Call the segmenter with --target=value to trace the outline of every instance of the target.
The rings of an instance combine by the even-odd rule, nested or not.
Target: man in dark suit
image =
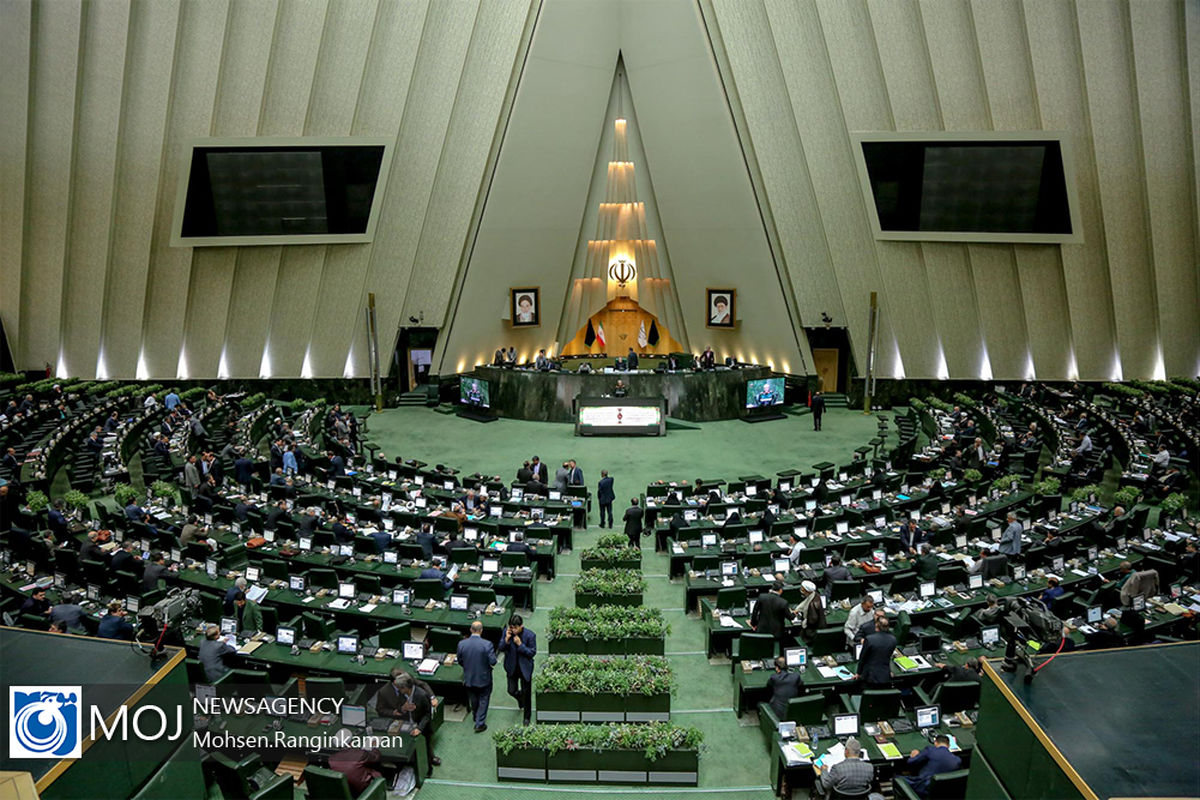
[[[540,483],[545,484],[549,484],[549,476],[548,467],[541,461],[539,457],[535,455],[530,462],[530,466],[533,472],[533,477]]]
[[[523,484],[527,483],[532,479],[534,474],[529,461],[524,461],[522,467],[517,470],[516,477],[517,482]]]
[[[637,370],[638,366],[639,357],[632,347],[630,347],[628,353],[626,360],[628,370],[633,371]]]
[[[760,595],[751,616],[751,626],[756,632],[768,634],[776,638],[782,638],[787,623],[794,617],[794,613],[782,596],[784,585],[782,581],[776,580],[769,591]]]
[[[959,769],[962,763],[959,757],[950,752],[948,735],[938,734],[934,739],[934,743],[920,751],[913,749],[907,762],[910,767],[920,768],[917,776],[904,776],[919,797],[928,797],[930,782],[935,775]]]
[[[638,497],[633,497],[630,502],[631,504],[626,510],[624,514],[624,531],[629,541],[630,546],[640,549],[640,538],[643,527],[644,510],[640,507]]]
[[[600,528],[605,527],[605,520],[607,515],[607,527],[611,529],[613,525],[613,519],[612,506],[615,499],[614,486],[614,479],[608,475],[607,470],[602,470],[601,477],[597,487],[597,500],[600,511]]]
[[[378,716],[411,722],[413,726],[412,735],[424,738],[430,764],[434,766],[440,765],[440,759],[433,756],[431,723],[432,711],[431,697],[420,687],[415,685],[412,676],[399,667],[394,667],[390,672],[391,681],[379,690],[375,697],[375,711]]]
[[[715,369],[715,354],[710,347],[706,347],[699,359],[699,365],[701,369]]]
[[[572,459],[568,461],[568,485],[573,486],[584,486],[584,476],[581,468],[579,468],[575,460]]]
[[[536,654],[536,637],[533,632],[524,628],[522,616],[515,614],[510,618],[505,634],[500,643],[499,650],[505,655],[504,664],[508,682],[507,688],[508,694],[516,700],[523,713],[523,725],[529,725],[531,720],[531,684],[534,658]]]
[[[234,470],[237,482],[248,491],[253,477],[253,461],[242,452],[234,462]]]
[[[813,394],[810,403],[810,409],[813,417],[814,431],[821,431],[822,419],[826,405],[824,396],[822,392],[818,391]]]
[[[783,720],[786,714],[788,701],[803,694],[804,688],[802,677],[798,672],[792,672],[788,670],[785,658],[781,656],[775,659],[775,672],[768,678],[767,687],[771,694],[769,704],[778,719]]]
[[[891,681],[891,660],[897,644],[897,638],[891,633],[889,621],[885,617],[876,620],[876,632],[866,637],[863,645],[858,664],[858,677],[868,687],[872,688],[889,686]]]
[[[158,583],[159,579],[166,578],[170,573],[170,568],[166,565],[164,554],[159,551],[151,553],[149,561],[144,565],[143,578],[142,583],[144,591],[151,591],[158,588]]]
[[[457,649],[457,662],[463,670],[463,682],[468,694],[469,706],[474,715],[474,729],[477,734],[487,730],[486,719],[492,688],[492,669],[496,663],[496,654],[492,644],[481,636],[483,624],[477,620],[471,623],[470,635],[459,643]]]

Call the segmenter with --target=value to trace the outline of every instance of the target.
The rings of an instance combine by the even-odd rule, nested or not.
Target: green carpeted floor
[[[768,477],[785,468],[808,468],[821,461],[848,463],[855,449],[876,435],[877,419],[854,411],[830,410],[824,418],[823,431],[814,433],[809,416],[755,424],[733,421],[700,424],[697,430],[675,430],[660,438],[576,438],[570,425],[502,420],[484,425],[422,408],[403,408],[370,415],[367,439],[376,442],[390,458],[401,456],[512,479],[521,461],[537,453],[553,469],[565,459],[575,458],[593,490],[601,469],[607,469],[616,481],[616,515],[654,479],[734,478],[755,473]],[[665,648],[679,679],[679,691],[672,704],[674,722],[698,727],[706,734],[698,789],[687,791],[615,787],[599,790],[600,794],[654,795],[664,800],[692,796],[770,798],[768,756],[753,714],[740,723],[732,711],[733,686],[728,663],[711,664],[705,654],[703,630],[698,618],[684,613],[684,585],[667,581],[668,557],[652,553],[652,543],[644,555],[643,569],[649,584],[645,604],[663,608],[672,629]],[[502,677],[497,677],[486,733],[476,735],[468,722],[447,722],[437,733],[436,752],[444,761],[418,795],[421,800],[455,800],[471,798],[547,798],[579,796],[585,787],[530,785],[497,782],[490,731],[520,723],[515,701],[506,694]],[[570,583],[579,570],[578,550],[594,542],[600,530],[594,526],[574,536],[575,552],[559,555],[557,580],[539,586],[539,611],[526,617],[526,625],[541,635],[551,606],[574,604]]]

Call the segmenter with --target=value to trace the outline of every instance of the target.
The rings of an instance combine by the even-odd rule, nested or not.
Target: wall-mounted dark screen
[[[862,141],[861,147],[882,232],[932,232],[1000,234],[1054,234],[1069,235],[1073,233],[1060,142],[1052,140],[972,141]]]
[[[193,148],[181,230],[182,238],[241,236],[359,235],[367,232],[385,149],[383,145],[318,145],[310,146],[199,146]]]

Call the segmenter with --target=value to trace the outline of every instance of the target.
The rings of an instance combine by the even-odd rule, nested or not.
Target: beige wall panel
[[[122,87],[131,3],[121,0],[91,4],[86,15],[80,81],[76,147],[67,260],[64,282],[60,353],[62,374],[90,377],[95,376],[103,316],[97,309],[104,296],[113,214],[118,133],[120,125]]]
[[[1200,358],[1200,300],[1197,295],[1197,277],[1200,271],[1195,234],[1197,208],[1193,192],[1194,163],[1189,145],[1190,127],[1184,32],[1185,27],[1183,3],[1135,2],[1130,5],[1137,92],[1153,260],[1153,267],[1165,376],[1186,375],[1195,369]],[[1191,175],[1183,165],[1193,164]],[[1192,75],[1192,81],[1200,81],[1200,75]]]
[[[952,377],[979,378],[983,347],[983,333],[980,322],[978,305],[975,295],[975,284],[965,246],[951,243],[926,243],[919,245],[930,286],[936,287],[931,303],[943,344],[947,368]]]
[[[278,376],[306,376],[304,365],[313,323],[312,317],[320,287],[320,277],[326,257],[327,245],[283,247],[271,312],[271,321],[265,352],[268,358],[271,374]]]
[[[467,232],[485,174],[485,170],[520,42],[530,10],[528,3],[512,2],[504,4],[481,4],[445,141],[444,155],[440,162],[417,252],[416,263],[429,270],[429,279],[411,280],[405,298],[404,316],[443,317],[450,301]]]
[[[969,131],[986,130],[991,127],[985,87],[979,65],[979,51],[971,15],[971,6],[961,0],[922,0],[920,5],[930,60],[945,129],[949,131]]]
[[[181,355],[192,269],[193,249],[169,247],[169,240],[177,183],[181,178],[182,162],[190,140],[209,135],[227,26],[228,3],[190,1],[183,4],[166,136],[166,141],[151,257],[151,269],[144,313],[142,347],[147,377],[160,378],[176,375],[184,365]],[[216,374],[212,373],[193,372],[188,358],[187,375]],[[212,275],[204,275],[198,280],[207,281]]]
[[[708,340],[718,353],[798,371],[802,359],[749,178],[726,101],[703,30],[703,22],[695,5],[689,2],[629,3],[622,7],[621,42],[644,147],[690,343],[697,349]],[[705,287],[727,287],[738,289],[736,331],[706,331]]]
[[[921,6],[914,0],[869,0],[867,6],[871,28],[895,129],[899,131],[936,131],[942,129],[941,116],[930,64],[929,50],[921,17]]]
[[[316,73],[306,129],[307,135],[344,136],[354,134],[356,112],[363,101],[364,78],[379,8],[376,0],[353,0],[330,5]],[[312,327],[309,337],[308,354],[312,375],[320,377],[342,376],[345,363],[347,337],[339,332],[349,329],[355,319],[357,298],[372,246],[368,245],[331,245],[326,247],[326,260],[320,278],[320,289],[311,322]]]
[[[1065,380],[1071,375],[1072,331],[1064,283],[1060,248],[1040,245],[1014,245],[1014,256],[1019,274],[1028,336],[1033,365],[1033,377],[1045,380]],[[1022,377],[1031,377],[1027,370]]]
[[[31,3],[7,2],[0,5],[0,104],[4,111],[0,116],[0,286],[6,287],[0,293],[0,317],[15,357],[20,325],[20,308],[24,237],[28,114],[31,100],[30,89],[31,52],[33,37]]]
[[[864,1],[851,2],[818,2],[818,9],[829,52],[847,130],[851,132],[891,130],[895,127],[870,19]],[[874,243],[879,268],[881,295],[891,316],[907,377],[937,377],[940,373],[941,346],[930,307],[930,295],[917,244],[878,241]],[[854,180],[844,189],[860,194],[857,215],[866,231],[865,199],[861,199],[861,186],[857,180],[857,170],[850,164]]]
[[[545,2],[532,39],[474,246],[435,355],[434,370],[451,373],[489,359],[500,343],[514,345],[520,358],[533,357],[539,348],[553,346],[585,210],[618,52],[618,17],[603,0],[573,3]],[[540,286],[542,306],[539,328],[512,330],[506,320],[509,287]],[[582,234],[586,240],[594,234],[585,225]]]
[[[992,125],[997,130],[1037,130],[1042,128],[1038,99],[1035,92],[1023,8],[1020,0],[972,0],[971,9]],[[1067,378],[1071,341],[1069,312],[1058,246],[1014,245],[1012,249],[1023,303],[1028,348],[1032,356],[1035,375],[1049,379]],[[1022,376],[1027,376],[1030,364],[1026,364]]]
[[[763,45],[771,39],[771,27],[763,1],[717,0],[713,5],[720,23],[720,32],[746,122],[766,193],[765,202],[770,205],[795,293],[796,306],[805,325],[820,325],[821,313],[826,311],[838,326],[847,323],[812,182],[804,155],[805,148],[797,129],[784,76],[774,49]]]
[[[69,234],[69,217],[77,85],[83,11],[79,2],[67,0],[60,4],[38,3],[33,10],[34,37],[29,133],[27,152],[30,173],[37,177],[28,184],[20,305],[20,318],[38,323],[23,328],[16,362],[32,369],[57,362],[65,261]]]
[[[212,135],[222,137],[244,137],[257,135],[277,9],[276,0],[237,0],[230,8],[211,125]],[[189,292],[184,345],[190,373],[199,375],[230,374],[228,363],[230,356],[244,360],[261,360],[262,341],[226,339],[227,329],[236,330],[240,320],[229,316],[236,272],[240,271],[244,255],[255,248],[206,248],[196,248],[193,258],[193,273]],[[239,285],[256,294],[266,288],[244,279]],[[254,350],[254,356],[237,353],[247,345]]]
[[[1104,225],[1100,210],[1096,163],[1084,97],[1077,29],[1073,5],[1056,0],[1025,0],[1025,17],[1038,102],[1045,129],[1068,132],[1068,143],[1073,149],[1083,244],[1061,245],[1063,271],[1073,336],[1075,361],[1079,378],[1108,380],[1112,374],[1115,350],[1114,324]],[[1047,307],[1030,309],[1028,316],[1058,311]]]
[[[272,316],[264,301],[275,295],[281,258],[282,247],[247,247],[240,249],[232,282],[228,313],[224,333],[224,355],[227,374],[233,377],[258,377]]]
[[[1022,378],[1027,370],[1028,353],[1024,306],[1011,244],[976,244],[967,246],[966,251],[975,281],[980,320],[993,376],[998,379]]]
[[[840,113],[839,87],[836,83],[816,4],[811,1],[768,0],[767,6],[774,42],[786,80],[791,105],[818,203],[858,368],[864,369],[866,361],[868,303],[870,291],[880,292],[879,374],[886,377],[904,373],[895,341],[893,313],[900,314],[903,310],[892,306],[883,286],[878,263],[866,218],[866,211],[844,121]]]
[[[1132,71],[1130,27],[1127,4],[1083,2],[1077,6],[1084,69],[1087,80],[1086,92],[1099,179],[1099,196],[1108,251],[1117,336],[1124,377],[1152,378],[1158,353],[1156,296],[1147,223],[1144,162],[1137,156],[1142,148],[1140,123]]]
[[[150,270],[150,256],[164,162],[152,155],[163,153],[166,121],[171,105],[172,70],[162,66],[172,63],[180,20],[180,3],[134,0],[130,22],[117,149],[114,202],[107,277],[103,298],[103,332],[101,346],[105,374],[110,377],[134,378],[141,343],[144,307]],[[166,203],[174,203],[174,196],[168,190]],[[173,366],[165,374],[174,375]]]
[[[327,3],[323,0],[279,2],[261,110],[258,121],[258,134],[265,136],[294,136],[303,134],[324,26]]]

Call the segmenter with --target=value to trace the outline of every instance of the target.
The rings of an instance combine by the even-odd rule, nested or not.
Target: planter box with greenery
[[[540,771],[538,753],[543,754],[546,780],[552,782],[697,785],[698,761],[702,734],[698,729],[662,722],[637,725],[616,723],[598,725],[578,724],[521,726],[498,731],[493,736],[497,754],[497,774],[500,779],[537,780]]]
[[[640,606],[646,583],[640,570],[596,569],[584,570],[573,584],[576,606],[583,608],[601,605]]]
[[[642,656],[599,658],[583,655],[559,655],[548,658],[540,667],[535,677],[535,706],[537,722],[600,722],[623,721],[635,722],[666,721],[669,717],[670,699],[674,686],[674,677],[668,661],[663,656]]]
[[[616,655],[629,653],[662,655],[665,649],[665,638],[671,628],[663,619],[661,610],[656,608],[613,606],[594,606],[589,608],[557,607],[551,610],[549,626],[549,652],[553,654],[584,653],[599,655]]]
[[[581,553],[581,570],[600,569],[623,569],[636,570],[641,568],[641,549],[630,546],[626,537],[622,534],[606,534],[601,536],[595,546],[584,549]]]

